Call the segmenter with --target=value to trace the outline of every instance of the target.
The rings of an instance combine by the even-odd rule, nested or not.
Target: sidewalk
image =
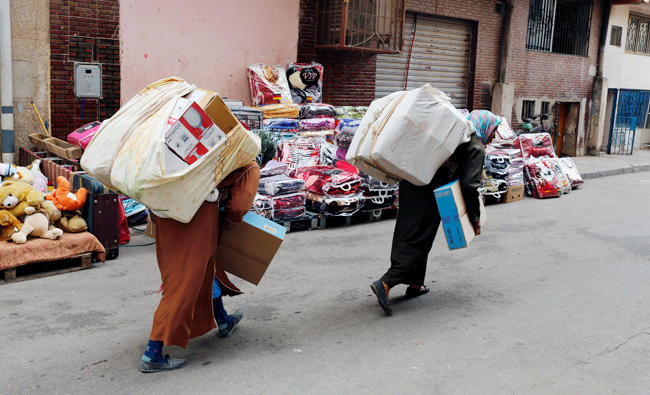
[[[650,171],[650,150],[635,149],[633,155],[610,155],[602,153],[599,157],[591,156],[585,156],[572,158],[581,174],[584,179],[589,179],[635,172]]]

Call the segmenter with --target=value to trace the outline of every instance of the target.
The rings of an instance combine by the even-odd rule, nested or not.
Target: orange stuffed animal
[[[46,196],[46,199],[53,201],[58,209],[62,211],[73,211],[81,209],[85,204],[88,190],[84,188],[80,188],[75,194],[70,191],[70,182],[64,177],[60,176],[56,178],[58,186],[51,194]]]

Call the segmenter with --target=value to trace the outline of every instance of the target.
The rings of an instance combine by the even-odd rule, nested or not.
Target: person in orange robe
[[[241,223],[244,215],[250,210],[258,187],[260,169],[256,161],[233,172],[218,185],[219,198],[218,202],[204,202],[190,222],[186,224],[171,219],[156,217],[156,251],[158,264],[162,279],[162,297],[155,313],[148,346],[140,362],[140,370],[147,373],[171,370],[183,367],[188,361],[162,354],[163,345],[177,345],[185,348],[190,339],[200,336],[217,327],[213,305],[213,285],[215,277],[221,286],[221,293],[225,295],[236,295],[242,293],[228,278],[216,259],[220,230],[226,229],[237,223]],[[241,317],[240,313],[230,320],[231,326],[228,330],[229,334]]]

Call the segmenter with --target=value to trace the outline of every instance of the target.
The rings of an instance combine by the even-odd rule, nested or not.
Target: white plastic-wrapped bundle
[[[404,179],[415,185],[424,185],[429,183],[442,163],[449,158],[459,144],[468,141],[473,131],[471,122],[452,106],[448,98],[443,92],[428,85],[409,91],[395,92],[383,98],[373,101],[369,107],[356,133],[347,153],[346,160],[375,178],[391,183]]]
[[[104,122],[81,159],[81,165],[88,173],[130,197],[143,203],[159,216],[170,218],[186,223],[190,221],[205,199],[221,180],[234,170],[254,160],[260,149],[260,139],[244,129],[220,98],[215,95],[207,104],[205,110],[217,127],[226,134],[226,138],[221,140],[195,162],[179,170],[165,171],[166,157],[170,151],[165,142],[165,135],[169,127],[169,118],[178,98],[194,91],[195,87],[179,79],[173,78],[154,83],[138,94],[110,119]],[[146,112],[147,117],[142,116],[139,112]],[[153,96],[148,92],[157,92]]]

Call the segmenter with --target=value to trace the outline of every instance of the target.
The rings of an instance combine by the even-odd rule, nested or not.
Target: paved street
[[[63,393],[596,393],[646,393],[650,392],[650,171],[591,180],[581,189],[559,199],[539,201],[529,198],[513,204],[490,206],[484,232],[467,250],[449,252],[441,233],[430,256],[427,281],[433,292],[416,300],[400,300],[404,287],[393,290],[395,315],[385,318],[368,286],[387,269],[393,221],[326,230],[290,234],[259,287],[243,284],[245,295],[225,301],[227,309],[244,308],[246,317],[233,337],[222,341],[213,333],[191,341],[188,350],[170,348],[170,353],[191,359],[187,368],[166,374],[143,375],[136,368],[146,343],[160,283],[152,247],[123,248],[119,259],[85,271],[0,286],[0,351],[0,393],[50,392]]]

